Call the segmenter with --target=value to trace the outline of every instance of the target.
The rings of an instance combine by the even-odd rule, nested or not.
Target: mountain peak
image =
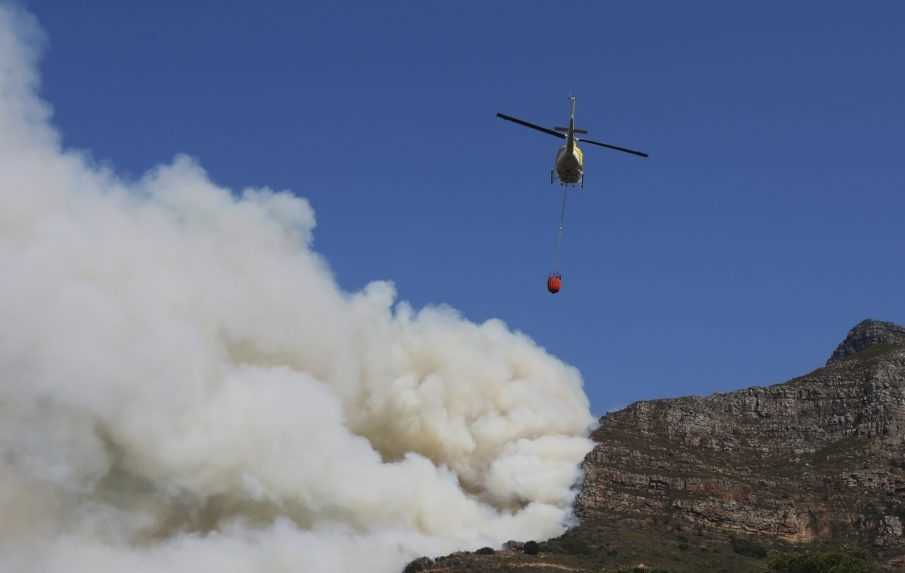
[[[837,347],[827,362],[827,366],[843,360],[852,355],[877,345],[900,345],[905,346],[905,327],[889,322],[867,319],[859,323],[851,329],[845,339]]]

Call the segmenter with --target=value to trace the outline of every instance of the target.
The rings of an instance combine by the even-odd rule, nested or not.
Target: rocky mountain
[[[905,568],[905,327],[867,319],[854,327],[822,368],[785,383],[699,397],[642,401],[603,417],[593,437],[598,444],[583,462],[585,476],[575,505],[580,524],[559,538],[528,546],[514,543],[505,548],[417,562],[409,569],[428,571],[494,571],[530,567],[530,571],[629,571],[641,564],[666,571],[766,571],[765,555],[826,546],[856,548],[889,569]]]
[[[905,345],[905,328],[890,322],[885,322],[867,319],[861,322],[852,329],[846,338],[835,350],[827,362],[827,366],[844,360],[850,356],[873,347],[875,351],[881,350],[885,347]]]

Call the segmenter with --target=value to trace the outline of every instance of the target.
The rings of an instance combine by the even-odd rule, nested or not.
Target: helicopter
[[[583,153],[578,144],[582,142],[647,158],[649,155],[643,152],[579,137],[576,135],[585,135],[587,130],[575,128],[575,117],[576,97],[570,96],[570,113],[568,127],[560,127],[546,128],[506,114],[496,113],[497,117],[566,140],[556,153],[553,168],[550,173],[551,185],[557,177],[563,188],[559,230],[554,259],[554,272],[547,277],[547,289],[552,295],[557,293],[562,289],[563,277],[559,271],[560,261],[560,251],[565,225],[566,197],[568,188],[577,185],[584,187],[584,176]]]
[[[583,189],[584,181],[583,153],[578,144],[580,142],[615,150],[643,157],[649,157],[646,153],[640,151],[583,138],[576,136],[586,134],[587,130],[575,128],[575,117],[576,97],[570,96],[570,114],[568,128],[562,127],[546,128],[506,114],[496,113],[497,117],[566,140],[564,145],[559,148],[555,156],[554,167],[551,171],[550,176],[551,184],[554,183],[554,178],[558,178],[560,184],[569,186],[580,184]]]

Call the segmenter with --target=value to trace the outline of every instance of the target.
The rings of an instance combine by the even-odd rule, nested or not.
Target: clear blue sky
[[[132,176],[181,152],[197,157],[215,181],[235,189],[250,185],[292,190],[310,200],[318,215],[315,247],[328,258],[343,289],[355,290],[374,278],[395,280],[401,298],[419,305],[446,302],[474,321],[500,317],[582,371],[595,414],[640,399],[715,392],[779,382],[820,365],[849,328],[866,316],[905,322],[905,46],[902,35],[905,7],[901,2],[692,2],[147,2],[20,2],[38,17],[50,40],[42,66],[44,95],[52,104],[67,146],[85,149]],[[551,126],[566,122],[568,94],[578,95],[578,123],[595,138],[648,151],[650,160],[594,148],[586,149],[587,189],[571,198],[564,249],[564,290],[554,298],[545,291],[558,221],[558,190],[547,179],[557,140],[495,119],[498,110]]]

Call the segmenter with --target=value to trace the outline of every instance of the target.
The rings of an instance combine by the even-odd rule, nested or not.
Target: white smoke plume
[[[396,301],[393,285],[376,281],[357,294],[342,291],[310,244],[316,217],[306,201],[289,193],[254,188],[235,193],[214,185],[195,161],[181,156],[133,181],[64,147],[37,92],[41,32],[31,16],[0,5],[0,459],[0,571],[21,573],[196,572],[264,573],[277,572],[398,571],[412,557],[559,534],[568,520],[580,461],[592,445],[586,436],[592,421],[579,374],[500,322],[470,323],[448,308],[415,309]]]

